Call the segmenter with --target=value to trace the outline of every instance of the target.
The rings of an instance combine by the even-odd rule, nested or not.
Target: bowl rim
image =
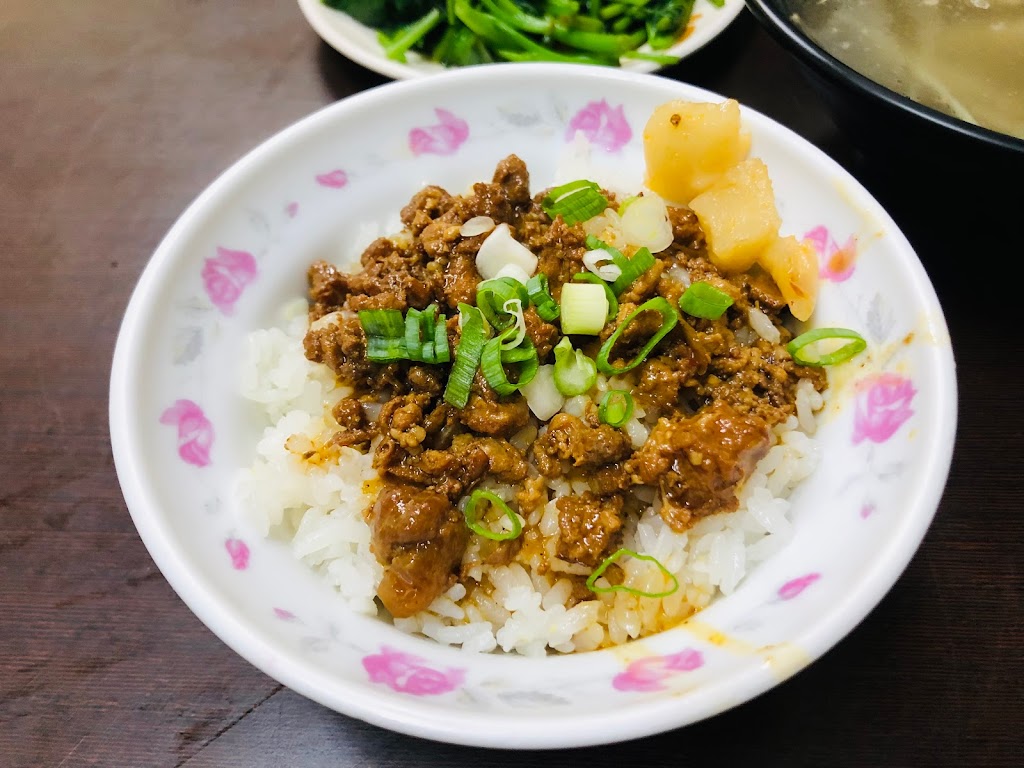
[[[745,0],[747,7],[766,29],[788,50],[817,74],[828,78],[836,85],[853,87],[860,95],[875,99],[903,113],[907,113],[962,138],[978,141],[994,149],[1006,150],[1024,156],[1024,140],[1013,136],[965,121],[919,103],[863,75],[824,50],[790,20],[789,16],[779,12],[780,0]]]
[[[469,83],[495,89],[503,78],[540,78],[563,85],[581,78],[604,81],[621,88],[661,83],[686,98],[719,99],[718,94],[664,77],[574,64],[494,64],[451,71],[438,77],[389,82],[315,110],[267,138],[223,170],[179,216],[154,251],[132,292],[120,327],[112,361],[109,408],[110,435],[115,468],[130,515],[148,551],[177,595],[215,635],[252,665],[298,693],[333,710],[398,732],[442,742],[492,748],[541,749],[599,745],[652,735],[700,721],[758,697],[817,660],[862,622],[895,584],[920,547],[938,509],[951,465],[957,418],[957,384],[952,350],[947,343],[935,355],[941,375],[936,382],[936,409],[943,418],[922,469],[923,480],[912,489],[908,506],[920,511],[899,521],[882,557],[866,566],[862,581],[796,638],[807,657],[774,680],[745,675],[737,668],[692,695],[701,704],[697,717],[673,699],[655,699],[607,714],[564,714],[554,718],[502,713],[502,722],[531,726],[517,734],[514,746],[490,728],[494,717],[482,712],[462,712],[454,719],[448,708],[414,700],[398,700],[390,693],[354,685],[340,687],[326,684],[310,660],[281,656],[279,643],[250,631],[243,612],[227,604],[203,578],[188,567],[187,558],[170,533],[154,489],[147,484],[136,440],[138,396],[135,372],[154,305],[150,303],[183,248],[208,214],[266,161],[300,142],[326,119],[393,101],[414,90],[437,90]],[[906,276],[915,293],[933,296],[938,313],[931,322],[937,335],[949,334],[933,287],[915,250],[881,204],[849,173],[823,151],[785,125],[745,105],[743,111],[761,123],[759,127],[798,144],[801,151],[847,182],[876,206],[875,213],[897,241],[896,248],[907,253]]]

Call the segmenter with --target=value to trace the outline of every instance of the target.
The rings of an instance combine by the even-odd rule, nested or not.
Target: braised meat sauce
[[[485,479],[515,487],[511,505],[524,517],[550,501],[549,480],[582,481],[589,490],[557,499],[560,559],[593,568],[617,548],[625,516],[643,506],[631,491],[645,485],[661,493],[660,513],[671,528],[682,532],[701,517],[738,508],[737,490],[770,446],[771,428],[795,413],[796,384],[807,377],[819,392],[827,385],[822,370],[795,365],[786,351],[788,310],[777,287],[765,272],[724,275],[711,263],[698,219],[688,208],[668,208],[674,242],[619,297],[619,312],[598,337],[572,337],[573,345],[593,357],[609,335],[645,301],[661,295],[676,307],[688,281],[706,281],[733,299],[733,305],[715,321],[681,314],[678,323],[627,376],[637,405],[644,409],[649,436],[637,447],[625,430],[602,423],[594,406],[575,416],[561,411],[545,422],[538,421],[521,392],[500,396],[477,370],[463,409],[446,403],[443,393],[459,340],[458,304],[474,305],[481,280],[474,260],[487,233],[463,237],[462,224],[477,216],[509,225],[512,235],[534,253],[554,300],[577,273],[585,271],[586,236],[582,224],[567,225],[560,215],[553,222],[540,204],[545,193],[532,194],[526,164],[513,154],[499,162],[490,183],[478,183],[464,196],[430,185],[413,196],[401,212],[402,234],[376,240],[362,253],[360,270],[350,274],[320,260],[308,269],[311,326],[303,340],[306,358],[329,366],[352,393],[332,409],[338,427],[332,444],[373,452],[373,464],[384,484],[367,512],[375,557],[386,568],[377,596],[393,617],[406,617],[424,609],[457,580],[471,535],[459,505]],[[369,309],[423,309],[435,303],[445,315],[452,363],[432,364],[406,361],[379,363],[366,359],[367,340],[357,312]],[[531,305],[524,313],[526,332],[542,364],[554,362],[553,348],[562,336],[557,321],[546,322]],[[618,339],[611,359],[630,360],[661,323],[656,311],[641,314]],[[520,541],[481,543],[485,562],[510,563],[537,535],[527,530]],[[769,342],[752,331],[747,317],[750,309],[761,310],[779,331],[780,341]]]

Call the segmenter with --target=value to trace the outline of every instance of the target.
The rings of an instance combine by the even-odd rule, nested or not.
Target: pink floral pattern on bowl
[[[621,104],[615,107],[610,106],[604,98],[599,101],[591,101],[574,115],[569,122],[565,135],[567,141],[573,140],[578,132],[582,133],[592,145],[600,147],[609,152],[619,151],[629,142],[633,134]]]
[[[666,690],[665,680],[680,673],[696,670],[704,665],[704,658],[700,651],[692,649],[686,649],[677,653],[667,655],[646,657],[630,663],[625,671],[615,676],[612,681],[612,687],[620,691],[649,692]]]
[[[834,282],[843,282],[847,280],[853,275],[858,254],[856,237],[851,235],[842,246],[837,242],[826,226],[820,225],[804,234],[804,240],[812,243],[819,257],[820,265],[820,276],[824,279]]]
[[[467,122],[447,110],[436,107],[434,111],[438,119],[438,123],[430,126],[416,127],[409,132],[409,147],[414,155],[432,154],[446,156],[455,154],[469,136],[469,127]]]
[[[197,467],[207,467],[210,463],[210,451],[214,437],[213,427],[199,406],[191,400],[183,399],[177,401],[170,407],[164,410],[159,419],[161,424],[177,426],[178,454],[183,461]]]
[[[218,246],[216,257],[206,259],[202,269],[202,277],[205,290],[211,302],[225,315],[232,315],[236,304],[246,287],[256,279],[258,272],[256,261],[253,255],[247,251],[233,250]]]
[[[852,441],[855,445],[865,440],[880,443],[887,442],[913,414],[912,401],[917,391],[911,380],[898,374],[886,372],[869,376],[857,382],[854,418],[854,429]]]
[[[362,664],[372,682],[383,684],[398,692],[418,696],[438,695],[455,690],[463,684],[465,676],[464,668],[450,668],[443,671],[429,665],[421,658],[395,650],[387,646],[381,646],[379,652],[363,657]]]
[[[341,189],[348,185],[348,175],[343,169],[336,169],[329,172],[317,175],[315,178],[317,183],[322,186],[333,189]]]

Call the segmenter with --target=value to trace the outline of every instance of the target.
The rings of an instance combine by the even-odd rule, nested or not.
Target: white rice
[[[557,559],[558,514],[554,499],[528,516],[524,523],[538,527],[546,537],[544,553],[535,556],[533,577],[518,561],[503,567],[481,564],[472,543],[466,552],[463,570],[480,585],[472,590],[458,583],[417,616],[393,621],[397,628],[475,652],[503,651],[529,655],[590,650],[644,636],[677,624],[721,595],[733,592],[751,568],[783,547],[791,535],[788,495],[814,469],[817,459],[813,438],[815,412],[822,407],[822,396],[806,381],[797,387],[797,415],[774,429],[772,447],[740,490],[740,510],[703,518],[684,533],[676,533],[662,521],[656,489],[641,486],[633,492],[650,506],[639,516],[626,519],[622,547],[653,556],[678,579],[680,589],[665,598],[638,597],[624,592],[602,593],[597,599],[571,604],[572,583],[565,574],[589,575],[591,568]],[[363,515],[381,487],[371,456],[349,448],[324,450],[335,428],[330,408],[350,391],[338,385],[328,367],[307,361],[301,342],[306,329],[305,302],[290,307],[282,328],[256,331],[248,338],[242,385],[243,395],[258,406],[267,420],[254,462],[238,477],[237,496],[245,520],[259,532],[287,542],[296,557],[321,572],[352,610],[376,616],[378,608],[373,596],[384,571],[370,550],[370,530]],[[625,585],[648,592],[666,591],[671,582],[652,562],[624,558]],[[588,490],[587,484],[562,478],[547,483],[556,498]],[[626,429],[635,442],[647,438],[642,409]],[[535,427],[513,436],[513,444],[527,446],[537,437]],[[563,407],[569,413],[583,413],[589,398],[572,398]],[[509,500],[516,489],[487,481],[485,486]],[[598,389],[622,384],[602,378]]]

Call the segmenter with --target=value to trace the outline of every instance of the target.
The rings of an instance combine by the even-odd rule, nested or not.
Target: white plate
[[[919,259],[888,214],[848,172],[803,138],[752,109],[742,110],[754,154],[768,164],[785,233],[813,236],[820,244],[824,280],[813,324],[857,328],[869,340],[868,351],[841,371],[830,387],[826,415],[817,435],[821,464],[792,497],[793,537],[783,549],[751,570],[736,590],[674,629],[614,649],[542,658],[472,653],[404,633],[382,620],[349,612],[332,585],[295,556],[287,543],[262,537],[237,509],[231,480],[253,460],[262,424],[241,396],[240,359],[249,332],[271,325],[281,304],[305,296],[307,266],[317,258],[339,259],[373,239],[365,225],[389,222],[414,193],[430,182],[457,192],[492,174],[496,162],[513,151],[527,162],[533,190],[545,188],[581,123],[594,148],[593,165],[638,186],[642,178],[642,129],[653,108],[673,98],[720,102],[721,96],[654,75],[575,65],[499,64],[391,83],[328,106],[266,141],[217,178],[186,210],[153,254],[126,309],[113,360],[110,396],[111,441],[118,476],[137,531],[171,586],[209,628],[252,664],[290,688],[337,711],[404,733],[450,742],[517,749],[580,746],[634,738],[686,725],[747,701],[791,676],[831,648],[872,610],[912,558],[936,511],[949,469],[956,423],[956,382],[951,346],[940,306]],[[853,241],[855,249],[836,260],[836,249]]]
[[[396,79],[406,79],[444,72],[446,67],[411,54],[406,65],[386,57],[377,39],[377,32],[356,21],[346,14],[328,7],[320,0],[298,0],[298,5],[308,22],[322,39],[339,52],[354,61],[383,75]],[[687,37],[663,53],[684,58],[696,52],[724,30],[744,8],[744,0],[725,0],[723,7],[718,8],[706,0],[697,0]],[[621,66],[623,70],[638,72],[656,72],[662,67],[652,62],[639,60],[627,60]]]

